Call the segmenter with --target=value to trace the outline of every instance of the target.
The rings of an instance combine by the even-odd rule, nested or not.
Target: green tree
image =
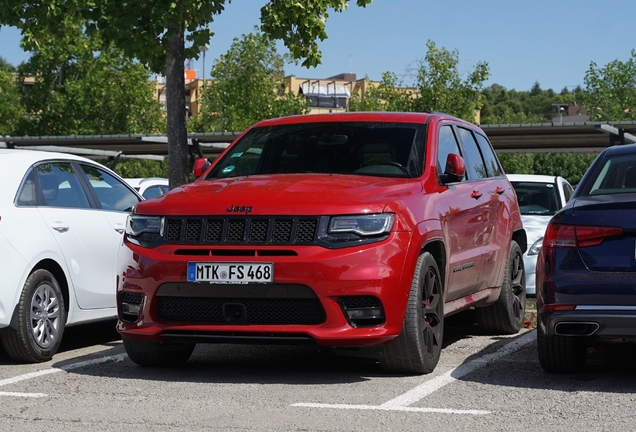
[[[579,86],[571,92],[565,87],[560,93],[555,93],[552,89],[544,90],[536,81],[530,91],[523,91],[509,90],[498,84],[494,84],[482,90],[483,104],[481,108],[481,124],[512,124],[535,123],[550,123],[558,112],[554,105],[576,103],[575,94],[582,92]]]
[[[190,119],[189,130],[198,132],[223,131],[242,131],[259,120],[294,114],[304,114],[309,112],[309,102],[304,96],[297,96],[284,87],[284,57],[276,52],[275,43],[261,32],[236,38],[228,52],[215,61],[211,71],[212,81],[206,85],[202,93],[201,109],[199,115]]]
[[[113,170],[123,178],[136,178],[159,177],[167,178],[168,172],[168,164],[167,160],[161,161],[142,159],[120,159]],[[106,165],[109,162],[106,160],[100,160],[99,162]]]
[[[630,59],[624,62],[617,60],[612,61],[602,68],[598,66],[595,62],[591,62],[590,67],[586,73],[584,81],[586,87],[581,96],[582,103],[588,107],[588,114],[591,121],[627,121],[636,120],[636,50],[632,50]]]
[[[22,119],[24,112],[21,102],[21,95],[18,87],[12,74],[4,70],[0,70],[0,136],[5,135],[16,135],[16,131],[20,120]]]
[[[365,94],[361,96],[354,94],[350,100],[349,111],[402,111],[406,112],[413,111],[414,89],[406,89],[402,81],[398,79],[397,75],[391,72],[383,72],[381,81],[378,86],[373,86],[366,77],[366,87]]]
[[[475,123],[475,114],[482,104],[480,92],[484,81],[489,77],[488,63],[480,62],[463,80],[458,70],[459,56],[458,51],[449,52],[446,48],[438,49],[430,39],[427,43],[427,52],[423,60],[419,61],[415,72],[416,84],[411,88],[404,86],[403,82],[392,72],[385,72],[378,86],[369,86],[362,98],[354,94],[350,104],[350,111],[412,111],[416,112],[437,111],[445,112]]]
[[[597,156],[597,153],[499,153],[498,157],[506,174],[530,174],[560,176],[568,180],[573,186],[577,185],[588,168]]]
[[[534,154],[530,153],[498,153],[498,157],[506,174],[535,174],[533,165],[534,161]]]
[[[4,58],[0,56],[0,71],[9,72],[15,72],[16,68],[11,64],[7,62]]]
[[[185,99],[184,64],[187,58],[198,58],[200,47],[208,43],[213,34],[209,26],[223,11],[226,0],[164,0],[149,2],[110,0],[43,0],[31,3],[15,0],[5,0],[0,12],[0,24],[18,26],[27,38],[37,41],[40,32],[58,30],[68,17],[82,16],[88,23],[86,29],[90,32],[100,31],[106,46],[112,42],[129,56],[138,59],[154,72],[166,75],[166,99],[170,171],[170,186],[175,187],[188,182],[188,162]],[[261,10],[261,31],[275,39],[281,39],[294,58],[304,58],[303,66],[315,66],[320,63],[321,56],[317,41],[326,39],[325,24],[331,10],[341,13],[347,6],[350,0],[269,0]],[[372,0],[356,0],[356,5],[364,7]]]
[[[417,69],[417,85],[419,92],[419,96],[413,103],[413,110],[418,112],[433,111],[439,111],[454,115],[474,123],[476,113],[481,107],[482,103],[480,93],[483,83],[489,77],[489,68],[487,63],[479,62],[466,78],[462,79],[458,69],[459,59],[459,54],[457,50],[450,52],[445,48],[438,49],[430,39],[427,43],[427,54]]]
[[[28,78],[34,78],[34,82],[23,95],[23,102],[27,115],[20,124],[19,133],[25,135],[78,135],[144,133],[159,133],[163,131],[164,121],[160,104],[154,99],[154,87],[149,80],[150,72],[141,65],[124,56],[122,51],[109,45],[104,45],[97,34],[85,38],[80,26],[69,21],[65,24],[64,32],[39,36],[37,48],[27,42],[22,46],[34,52],[28,61],[19,66],[19,78],[21,82]]]

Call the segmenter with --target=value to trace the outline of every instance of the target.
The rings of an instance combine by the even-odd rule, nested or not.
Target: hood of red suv
[[[411,179],[328,174],[276,174],[208,180],[202,180],[177,188],[161,197],[139,203],[134,213],[153,215],[217,215],[240,214],[263,215],[308,215],[374,213],[382,212],[387,204],[423,190],[419,179]]]

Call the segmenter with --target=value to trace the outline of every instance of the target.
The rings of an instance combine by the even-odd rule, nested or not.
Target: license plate
[[[273,263],[224,263],[202,262],[188,262],[187,280],[191,282],[203,282],[223,284],[273,283],[273,278],[274,268]]]

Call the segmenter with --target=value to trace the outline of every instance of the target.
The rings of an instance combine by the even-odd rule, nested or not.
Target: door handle
[[[473,198],[478,199],[482,197],[482,193],[476,190],[473,190],[472,194],[471,192],[471,198]]]
[[[125,230],[125,228],[123,224],[115,224],[113,227],[115,231],[119,233],[119,234],[123,234]]]
[[[55,222],[51,224],[51,227],[55,230],[61,233],[66,232],[69,230],[69,226],[61,222]]]
[[[500,195],[504,193],[505,191],[504,189],[499,186],[495,189],[495,193],[499,194]]]

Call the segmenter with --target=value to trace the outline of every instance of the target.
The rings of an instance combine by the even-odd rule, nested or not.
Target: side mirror
[[[454,153],[449,153],[446,160],[446,165],[444,173],[440,175],[440,179],[444,184],[447,183],[459,182],[464,178],[466,170],[465,162],[463,158],[459,155]]]
[[[206,158],[199,158],[195,160],[193,167],[193,174],[195,179],[199,178],[206,170],[211,164],[211,162]]]

